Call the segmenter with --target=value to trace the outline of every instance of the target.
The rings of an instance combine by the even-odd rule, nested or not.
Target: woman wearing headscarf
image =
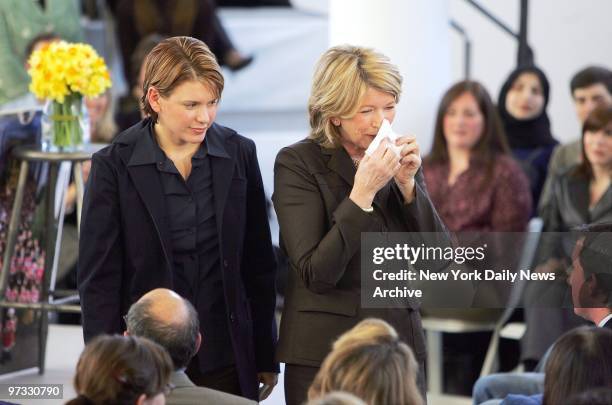
[[[549,98],[549,83],[543,71],[534,66],[518,67],[511,73],[503,85],[499,95],[498,108],[509,144],[513,154],[522,167],[530,181],[533,203],[533,207],[537,207],[540,195],[547,175],[548,165],[552,152],[558,142],[551,133],[550,124],[546,111]]]

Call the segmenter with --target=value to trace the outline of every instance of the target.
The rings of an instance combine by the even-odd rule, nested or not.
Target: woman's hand
[[[403,195],[405,202],[408,203],[414,199],[414,187],[415,183],[414,178],[422,162],[419,147],[415,137],[409,136],[403,136],[396,139],[395,144],[401,148],[400,155],[400,168],[394,176],[395,181]]]
[[[389,182],[397,173],[400,168],[400,160],[394,151],[390,148],[388,139],[384,139],[371,156],[365,155],[360,162],[355,176],[353,188],[349,196],[350,199],[361,208],[367,208],[371,207],[373,199],[377,192]]]

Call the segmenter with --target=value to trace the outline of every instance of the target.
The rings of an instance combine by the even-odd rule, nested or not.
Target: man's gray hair
[[[199,321],[197,313],[191,303],[183,298],[187,311],[187,318],[181,322],[163,323],[151,313],[151,308],[154,300],[146,298],[133,304],[130,308],[126,318],[127,331],[131,335],[145,337],[159,344],[167,350],[174,364],[175,369],[181,369],[186,367],[191,359],[196,353],[196,348],[199,330]]]

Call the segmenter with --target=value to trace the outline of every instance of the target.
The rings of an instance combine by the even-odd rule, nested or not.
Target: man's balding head
[[[186,367],[199,348],[200,341],[198,316],[192,305],[186,300],[171,290],[159,288],[151,291],[144,295],[135,303],[131,307],[126,317],[127,333],[136,336],[141,336],[151,339],[165,348],[171,356],[176,370]]]

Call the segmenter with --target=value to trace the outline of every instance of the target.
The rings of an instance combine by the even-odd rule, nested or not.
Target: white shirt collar
[[[598,327],[603,327],[611,318],[612,320],[612,313],[610,313],[599,322]]]

